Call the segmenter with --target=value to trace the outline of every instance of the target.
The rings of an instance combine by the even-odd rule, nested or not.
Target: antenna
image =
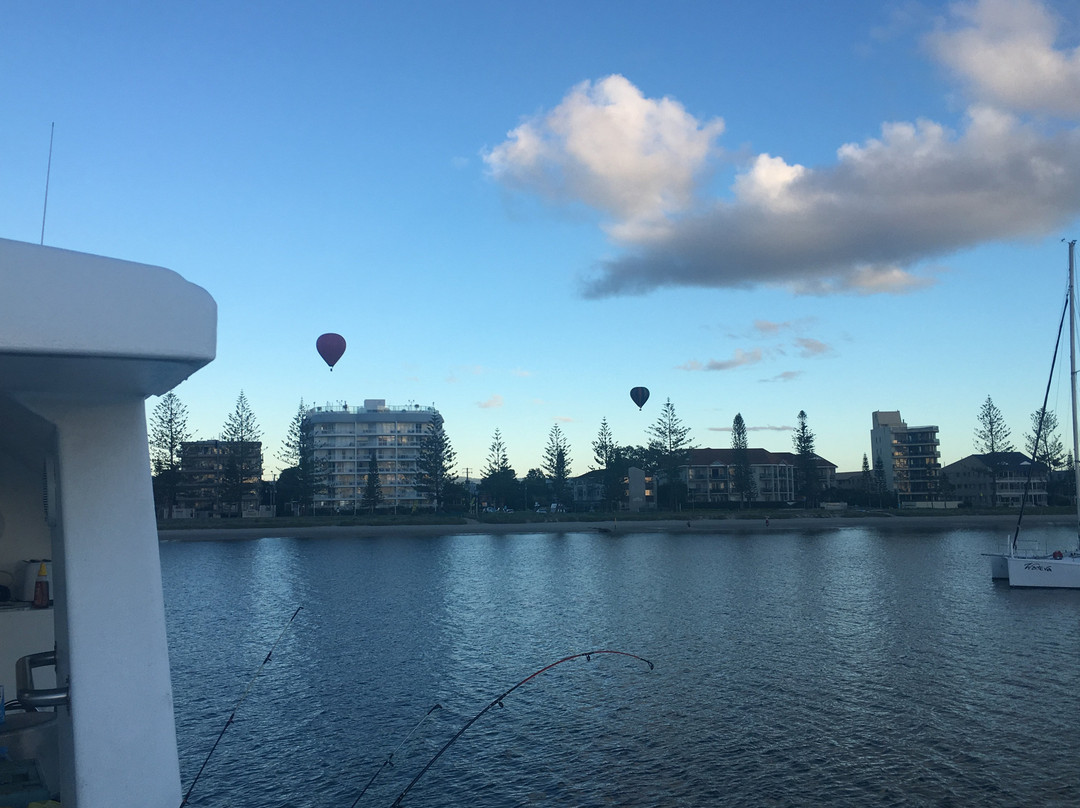
[[[55,122],[52,122],[50,128],[50,144],[47,171],[45,190],[45,196],[43,208],[43,215],[41,233],[41,239],[40,244],[43,245],[44,240],[45,222],[47,210],[47,205],[49,184],[49,180],[51,172],[51,160],[53,145],[53,138]]]

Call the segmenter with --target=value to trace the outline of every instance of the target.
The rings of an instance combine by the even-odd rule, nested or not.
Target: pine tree
[[[862,499],[862,503],[864,506],[869,504],[870,495],[873,489],[873,481],[867,455],[864,453],[862,459],[862,463],[860,484]]]
[[[549,432],[549,439],[544,451],[544,460],[542,467],[552,486],[555,502],[564,506],[569,498],[568,481],[570,469],[569,445],[558,424],[555,424]]]
[[[980,410],[978,417],[978,426],[975,431],[975,447],[978,452],[991,455],[1014,451],[1014,447],[1008,440],[1011,434],[1000,411],[988,395]]]
[[[516,475],[509,462],[505,445],[502,439],[500,431],[496,428],[489,451],[487,463],[482,471],[481,489],[487,492],[497,506],[504,506],[513,496],[516,485]]]
[[[191,440],[191,434],[187,426],[187,409],[176,394],[170,391],[163,396],[153,410],[150,421],[149,447],[154,477],[154,492],[158,507],[167,510],[168,519],[172,517],[180,480],[180,444]]]
[[[734,473],[732,481],[733,492],[738,495],[741,506],[757,499],[757,487],[749,457],[749,452],[747,430],[741,413],[737,413],[734,418],[732,428],[732,441]]]
[[[281,450],[277,455],[286,468],[299,466],[302,458],[302,452],[304,441],[305,424],[307,420],[307,407],[301,397],[297,411],[290,423]]]
[[[1057,432],[1059,426],[1056,414],[1049,410],[1044,411],[1041,407],[1031,414],[1032,433],[1025,436],[1025,450],[1034,462],[1043,462],[1049,471],[1061,470],[1065,461],[1065,448]],[[1035,444],[1035,436],[1039,435],[1038,447]]]
[[[384,502],[377,460],[373,451],[368,463],[364,490],[361,501],[361,507],[373,514]]]
[[[257,487],[262,475],[261,431],[243,390],[241,390],[234,410],[227,417],[220,439],[229,444],[224,473],[224,489],[221,496],[225,501],[235,504],[238,516],[243,514],[243,502],[245,498],[253,499],[257,492]]]
[[[978,417],[978,425],[975,431],[975,444],[976,450],[987,456],[986,460],[991,475],[993,496],[992,505],[998,505],[997,480],[1000,475],[1001,454],[1014,451],[1014,447],[1008,440],[1011,432],[1006,425],[1002,414],[988,395],[980,410]]]
[[[594,459],[598,469],[605,469],[615,462],[618,446],[613,437],[605,416],[601,422],[597,437],[592,444]]]
[[[873,490],[877,498],[878,507],[882,507],[884,500],[889,493],[886,475],[884,468],[884,463],[881,457],[876,457],[874,467],[874,481]]]
[[[289,425],[279,458],[286,466],[279,476],[277,483],[278,502],[282,507],[287,503],[294,503],[297,514],[302,514],[313,508],[315,495],[326,490],[324,479],[325,464],[316,458],[311,423],[308,417],[308,408],[301,398],[297,411]]]
[[[659,472],[668,489],[671,507],[677,509],[685,491],[685,482],[680,479],[680,470],[689,464],[689,453],[694,447],[689,438],[690,428],[684,426],[676,414],[669,397],[656,421],[647,431],[651,436],[648,447],[654,470]]]
[[[601,422],[596,440],[592,444],[595,461],[599,469],[603,471],[603,484],[605,501],[614,509],[621,497],[623,472],[620,461],[621,454],[620,449],[611,432],[605,416]]]
[[[801,410],[797,415],[798,422],[793,437],[796,460],[797,494],[803,498],[806,507],[815,507],[820,489],[814,443],[814,433],[809,429],[806,412]]]
[[[456,454],[445,431],[443,417],[436,411],[432,416],[429,428],[424,434],[420,443],[417,464],[419,479],[417,490],[428,495],[431,499],[436,513],[444,506],[448,486],[453,483]]]

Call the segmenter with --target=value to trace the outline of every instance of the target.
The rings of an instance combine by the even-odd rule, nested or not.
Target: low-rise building
[[[654,476],[632,466],[621,480],[620,499],[616,506],[618,510],[636,512],[656,508],[656,488]],[[607,501],[604,480],[605,472],[601,470],[594,470],[569,480],[575,509],[584,511],[593,510],[610,510],[612,503]]]
[[[176,497],[178,507],[197,517],[241,516],[245,511],[254,510],[259,506],[262,471],[262,442],[239,442],[216,440],[181,442],[180,451],[180,471]]]
[[[740,502],[741,496],[733,487],[736,470],[736,450],[702,448],[690,450],[688,465],[681,468],[682,478],[687,487],[688,501],[691,505],[723,504]],[[751,501],[755,503],[792,503],[796,501],[798,456],[790,452],[773,452],[758,448],[749,448],[747,453],[757,494]],[[837,466],[815,454],[819,490],[825,491],[833,487]]]
[[[1018,508],[1023,498],[1029,506],[1042,507],[1047,505],[1047,468],[1042,462],[1033,463],[1026,455],[1019,452],[1001,452],[992,454],[974,454],[946,466],[942,471],[947,478],[952,498],[960,500],[966,507],[987,508],[1004,506]]]

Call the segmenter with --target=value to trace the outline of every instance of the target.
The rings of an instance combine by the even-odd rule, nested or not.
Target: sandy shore
[[[172,529],[159,531],[159,541],[201,541],[246,540],[277,537],[306,538],[341,537],[367,538],[393,536],[410,536],[414,537],[478,534],[595,533],[602,534],[653,533],[733,533],[755,531],[826,530],[847,527],[871,527],[882,530],[921,530],[982,529],[1006,535],[1015,527],[1016,515],[967,515],[956,513],[948,515],[877,516],[862,515],[770,518],[767,528],[764,519],[741,519],[735,518],[676,520],[633,520],[504,524],[495,524],[472,521],[466,524],[371,526],[338,526],[280,527]],[[1068,527],[1075,524],[1075,517],[1063,514],[1033,514],[1025,516],[1025,524]]]

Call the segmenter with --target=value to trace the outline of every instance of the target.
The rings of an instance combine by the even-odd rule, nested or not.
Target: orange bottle
[[[35,585],[34,594],[32,605],[36,608],[45,608],[49,606],[50,602],[49,584],[47,576],[48,572],[46,564],[43,561],[40,565]]]

